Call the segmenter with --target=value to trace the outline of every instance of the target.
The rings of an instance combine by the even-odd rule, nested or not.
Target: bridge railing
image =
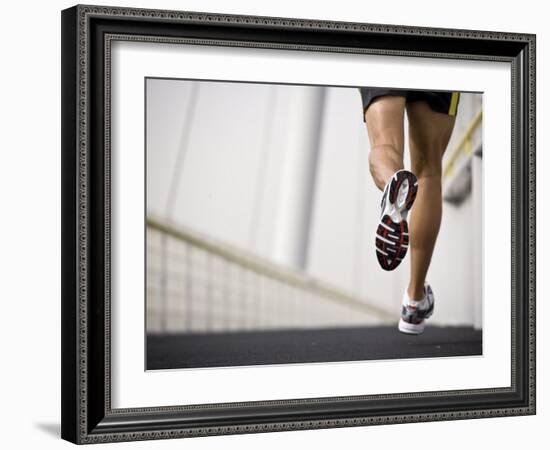
[[[146,284],[147,332],[155,333],[235,331],[268,329],[354,326],[387,323],[395,320],[395,316],[376,306],[374,302],[358,298],[338,288],[302,273],[280,266],[253,254],[213,240],[187,228],[171,225],[150,217],[147,221]]]

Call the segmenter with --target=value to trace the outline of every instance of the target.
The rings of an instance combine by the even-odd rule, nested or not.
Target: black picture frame
[[[77,444],[352,426],[535,414],[535,35],[525,34],[263,17],[242,16],[79,5],[62,11],[62,402],[62,437]],[[162,42],[192,41],[201,45],[238,46],[313,51],[343,52],[508,62],[512,68],[512,110],[511,125],[512,147],[512,214],[512,259],[511,386],[503,388],[425,392],[418,394],[396,394],[285,400],[127,409],[111,408],[110,373],[110,206],[109,85],[110,43],[116,39]]]

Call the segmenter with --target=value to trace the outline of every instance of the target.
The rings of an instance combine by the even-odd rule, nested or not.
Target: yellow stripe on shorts
[[[453,92],[452,94],[448,115],[453,116],[455,116],[457,111],[458,101],[459,101],[460,93],[458,92]]]

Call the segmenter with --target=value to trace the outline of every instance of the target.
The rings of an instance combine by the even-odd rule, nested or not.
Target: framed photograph
[[[535,414],[535,35],[525,34],[76,5],[62,12],[62,438],[78,444]]]

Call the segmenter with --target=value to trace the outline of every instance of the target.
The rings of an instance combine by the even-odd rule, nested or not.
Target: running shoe
[[[408,213],[412,206],[416,197],[417,191],[417,179],[415,175],[409,171],[405,170],[399,170],[392,177],[385,187],[381,203],[381,214],[379,224],[377,228],[375,241],[377,258],[382,269],[389,271],[394,270],[401,262],[407,253],[409,240],[407,218]]]
[[[430,286],[426,284],[424,288],[424,298],[420,301],[410,300],[406,291],[404,295],[401,316],[398,328],[401,333],[418,335],[424,333],[425,321],[433,314],[435,302],[433,292]]]

